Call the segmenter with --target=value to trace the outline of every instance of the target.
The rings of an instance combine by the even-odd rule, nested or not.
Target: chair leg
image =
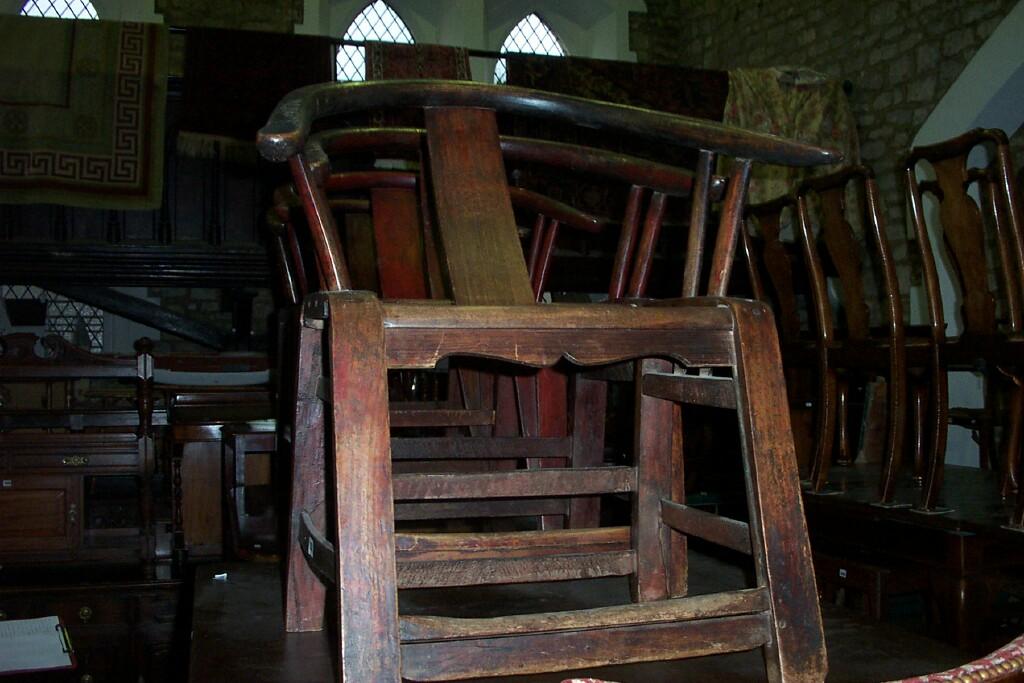
[[[494,375],[473,368],[461,367],[456,370],[459,380],[465,408],[476,409],[495,409],[494,392],[494,385],[495,379]],[[484,425],[474,425],[469,428],[472,436],[493,436],[493,427]]]
[[[672,474],[670,487],[670,500],[681,503],[685,501],[685,477],[683,443],[683,406],[678,403],[673,403],[671,457]],[[687,539],[685,535],[672,533],[670,539],[668,563],[669,573],[669,589],[671,597],[682,597],[688,594],[688,568]]]
[[[563,437],[567,435],[566,415],[567,411],[567,376],[550,368],[543,368],[535,374],[515,376],[515,382],[522,435],[530,437]],[[540,519],[540,529],[545,530],[560,529],[565,527],[565,515],[543,515]],[[528,469],[563,466],[562,460],[556,459],[530,458],[526,464]]]
[[[397,599],[397,587],[387,382],[382,305],[373,295],[357,292],[329,294],[329,370],[331,374],[333,420],[336,550],[336,576],[340,681],[401,682],[401,670]]]
[[[305,510],[317,526],[323,528],[325,519],[324,460],[324,426],[323,403],[317,395],[317,384],[322,372],[321,331],[303,326],[300,330],[296,379],[293,445],[291,457],[292,475],[289,531],[287,542],[287,564],[285,570],[285,625],[288,632],[318,631],[323,629],[325,597],[324,585],[308,566],[299,543],[300,515]]]
[[[1004,440],[1004,477],[1002,489],[1004,497],[1010,497],[1016,491],[1016,502],[1007,526],[1018,531],[1024,531],[1024,485],[1020,482],[1024,474],[1024,459],[1021,455],[1021,449],[1024,442],[1024,395],[1024,383],[1018,375],[1011,375],[1014,386],[1010,403],[1008,432]]]
[[[601,466],[603,462],[604,432],[607,401],[607,386],[605,382],[576,375],[573,381],[573,397],[571,410],[572,420],[571,432],[572,444],[571,467],[576,468]],[[598,527],[600,522],[600,497],[596,496],[574,497],[570,502],[568,526],[577,529]]]
[[[544,368],[537,373],[537,404],[539,411],[539,435],[543,437],[566,437],[568,433],[568,379],[567,375],[552,368]],[[545,515],[541,517],[541,528],[545,530],[565,528],[568,522],[568,506],[571,500],[566,503],[566,515]],[[552,458],[542,458],[534,462],[528,461],[528,467],[563,467],[567,464],[563,460]]]
[[[634,456],[637,472],[636,492],[633,497],[633,523],[632,542],[636,557],[636,571],[631,578],[631,593],[635,603],[666,599],[671,593],[671,586],[668,549],[673,535],[670,529],[661,519],[661,500],[671,498],[673,418],[677,416],[672,403],[666,400],[645,395],[641,389],[643,375],[649,373],[671,373],[672,365],[669,361],[647,359],[637,363],[636,401],[636,425]]]
[[[495,413],[494,436],[499,437],[516,437],[520,435],[520,431],[517,404],[516,391],[513,375],[496,375],[495,380]],[[487,471],[508,470],[516,470],[519,464],[516,460],[496,460],[483,462],[481,468]]]
[[[1022,430],[1024,423],[1024,389],[1019,378],[1011,377],[1013,384],[1008,413],[1008,423],[1005,429],[1006,433],[1003,440],[1003,454],[1002,463],[1003,467],[1001,493],[1003,497],[1009,497],[1019,490],[1020,484],[1018,477],[1018,473],[1020,466],[1020,452],[1022,441]]]
[[[730,303],[735,316],[737,401],[742,450],[746,465],[750,525],[758,586],[768,587],[772,608],[772,642],[765,647],[765,659],[770,681],[824,681],[827,665],[813,569],[798,481],[798,475],[787,403],[779,398],[786,396],[780,354],[772,316],[763,304],[744,304]]]
[[[820,365],[821,370],[819,375],[821,383],[817,408],[817,437],[810,475],[810,484],[812,492],[819,493],[824,491],[827,485],[832,451],[834,447],[836,414],[837,390],[837,379],[833,370],[828,367],[823,359]]]
[[[1017,493],[1015,506],[1008,524],[1009,528],[1020,531],[1024,531],[1024,486],[1019,486]]]
[[[948,430],[948,382],[946,368],[938,354],[938,350],[933,350],[931,377],[931,423],[928,428],[932,431],[931,448],[927,452],[921,496],[916,509],[922,512],[934,512],[937,506],[939,495],[942,487]]]
[[[913,389],[913,408],[914,442],[913,464],[914,470],[913,478],[919,487],[923,482],[925,467],[925,454],[927,441],[927,421],[926,417],[929,398],[927,387],[922,382],[918,382]]]
[[[906,379],[904,362],[900,359],[892,362],[887,380],[889,393],[888,408],[888,437],[884,457],[883,471],[879,491],[879,502],[884,505],[890,505],[893,500],[902,462],[906,424]]]
[[[851,456],[849,426],[849,382],[845,379],[837,381],[836,403],[837,421],[836,436],[837,464],[841,466],[850,466],[854,460]]]
[[[495,379],[495,396],[494,435],[506,437],[519,435],[519,426],[516,401],[516,394],[513,376],[508,375],[497,375]]]

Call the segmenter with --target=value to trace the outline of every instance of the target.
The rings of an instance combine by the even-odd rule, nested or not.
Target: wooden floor
[[[235,563],[203,566],[197,570],[194,606],[190,681],[203,682],[285,683],[334,680],[333,650],[325,633],[283,634],[280,579],[276,565]],[[946,669],[966,661],[970,658],[945,644],[890,626],[870,623],[839,607],[827,606],[824,613],[830,668],[829,681],[856,683],[887,680]],[[480,616],[614,604],[629,601],[625,579],[601,579],[568,583],[476,588],[453,591],[440,589],[403,592],[401,603],[402,613],[437,612],[437,605],[445,605],[444,613],[455,616]],[[664,683],[684,681],[748,682],[765,680],[761,655],[756,651],[675,662],[614,667],[575,673],[621,682]],[[691,589],[694,594],[744,586],[748,574],[740,561],[691,552]],[[570,677],[570,673],[497,679],[509,683],[556,683]]]

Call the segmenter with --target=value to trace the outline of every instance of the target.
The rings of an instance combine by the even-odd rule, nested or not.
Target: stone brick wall
[[[917,269],[909,268],[903,194],[896,166],[923,122],[981,45],[1015,4],[1017,0],[819,0],[813,3],[802,0],[647,0],[648,13],[631,15],[631,48],[645,61],[720,69],[790,65],[808,67],[852,83],[851,104],[858,123],[863,161],[875,168],[887,211],[890,235],[901,270],[905,296],[908,276]],[[1016,135],[1018,158],[1024,153],[1024,135]]]

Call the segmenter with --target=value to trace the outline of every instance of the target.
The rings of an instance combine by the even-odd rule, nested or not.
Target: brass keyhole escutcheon
[[[84,606],[79,609],[78,614],[79,619],[84,623],[88,623],[91,619],[93,615],[93,611],[89,606]]]

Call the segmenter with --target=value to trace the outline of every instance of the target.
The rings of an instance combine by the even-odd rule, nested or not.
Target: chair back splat
[[[761,649],[771,681],[822,681],[826,660],[788,416],[776,398],[785,391],[772,316],[764,304],[721,298],[739,231],[749,167],[755,161],[794,165],[835,164],[836,155],[818,148],[683,117],[516,88],[436,81],[389,81],[315,86],[294,91],[280,103],[259,138],[264,157],[290,163],[313,238],[325,291],[306,296],[299,345],[292,517],[286,614],[290,630],[322,628],[326,583],[335,585],[340,681],[438,681],[558,671]],[[709,278],[711,297],[616,304],[535,304],[563,224],[587,225],[586,212],[531,188],[511,188],[503,168],[517,143],[537,154],[567,149],[553,143],[502,139],[495,123],[498,114],[553,119],[607,135],[698,151],[697,179],[669,188],[660,167],[634,163],[608,289],[611,296],[643,293],[650,276],[644,272],[664,221],[669,197],[695,196],[688,215],[698,218],[695,253],[700,253],[711,202],[723,197],[723,181],[712,178],[710,157],[725,155],[736,160],[725,186]],[[423,110],[423,130],[414,134],[421,152],[414,173],[423,240],[424,277],[429,283],[433,239],[446,301],[384,301],[371,292],[355,291],[331,208],[331,178],[346,173],[343,146],[354,137],[336,129],[308,136],[314,121],[396,110]],[[486,438],[412,443],[392,436],[394,405],[389,405],[387,371],[425,369],[467,358],[518,380],[517,454],[498,448],[505,425]],[[633,601],[614,607],[481,618],[399,614],[398,589],[586,579],[627,576]],[[682,491],[682,441],[677,431],[680,402],[735,409],[740,430],[750,521],[744,524],[687,506]],[[445,533],[396,530],[396,520],[457,517],[487,517],[562,514],[567,501],[592,501],[607,493],[631,498],[633,508],[627,525]],[[604,424],[603,379],[588,370],[631,361],[636,410],[631,465],[582,467],[574,455],[595,446],[595,430]],[[754,586],[710,595],[686,596],[685,542],[694,535],[752,555]],[[561,388],[573,410],[558,436],[544,431],[519,379],[539,377],[555,364],[567,379]],[[397,470],[401,457],[551,460],[571,466],[436,472]],[[526,257],[519,244],[515,214],[544,208]],[[595,151],[594,162],[631,167],[630,161]],[[691,291],[700,272],[683,273]]]

